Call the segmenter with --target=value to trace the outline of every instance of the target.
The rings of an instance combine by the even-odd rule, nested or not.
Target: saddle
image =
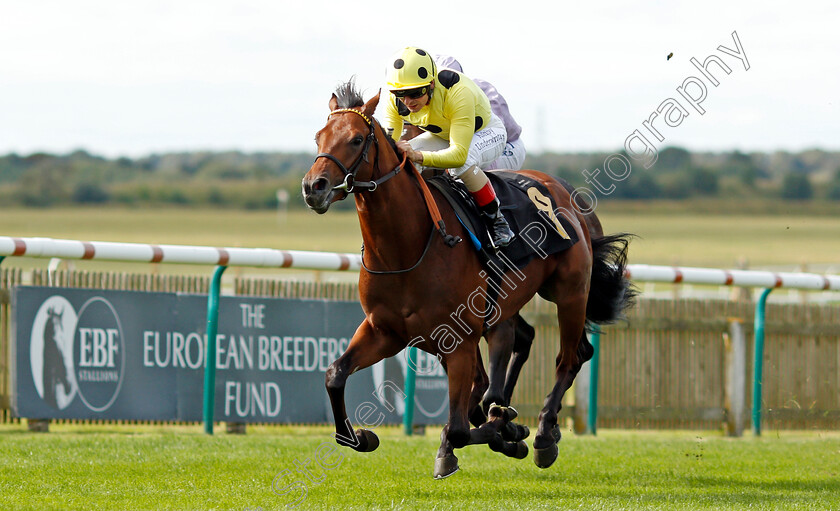
[[[492,245],[477,205],[463,183],[445,173],[427,179],[427,183],[440,191],[453,208],[460,222],[466,230],[484,266],[492,264],[497,268],[512,270],[511,264],[521,270],[533,259],[564,251],[574,245],[578,240],[576,233],[567,219],[561,214],[546,187],[531,178],[509,171],[485,171],[501,204],[500,208],[516,236],[510,244],[497,252]]]

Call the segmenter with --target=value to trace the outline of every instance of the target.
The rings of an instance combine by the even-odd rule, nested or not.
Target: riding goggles
[[[428,86],[419,87],[419,88],[404,90],[395,90],[391,91],[394,96],[398,98],[406,97],[412,99],[417,99],[425,95],[428,91]]]

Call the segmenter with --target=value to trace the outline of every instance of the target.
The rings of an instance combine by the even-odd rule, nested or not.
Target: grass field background
[[[320,444],[334,445],[328,427],[250,427],[247,435],[204,435],[198,426],[52,426],[50,434],[27,433],[24,426],[0,426],[0,505],[5,509],[86,509],[281,510],[299,500],[297,509],[744,509],[840,509],[840,435],[836,432],[767,432],[761,437],[727,438],[716,432],[663,432],[601,431],[597,437],[564,434],[557,463],[545,470],[536,468],[530,456],[522,461],[506,458],[480,445],[457,451],[462,470],[442,482],[431,479],[439,429],[430,427],[425,436],[404,437],[398,428],[379,428],[382,445],[374,453],[357,453],[342,447],[325,459],[336,466],[328,471],[310,462],[310,480],[296,470],[296,462],[312,461]],[[285,470],[274,488],[281,489],[298,481],[306,484],[306,494],[297,489],[281,496],[272,491],[273,479]]]
[[[281,217],[274,211],[247,211],[216,209],[174,209],[74,208],[70,209],[0,209],[0,235],[23,237],[37,236],[85,240],[288,249],[358,253],[361,241],[357,217],[353,211],[332,211],[324,215],[298,210]],[[724,214],[659,207],[643,208],[635,203],[625,207],[613,205],[598,211],[606,232],[626,231],[639,236],[631,245],[630,260],[638,263],[732,268],[745,259],[752,268],[772,267],[793,270],[804,264],[813,271],[840,271],[840,218],[832,215],[815,214],[753,213]],[[148,265],[132,265],[80,261],[75,264],[82,269],[138,268],[148,272]],[[181,273],[196,270],[174,265],[162,265],[155,271]],[[9,260],[5,264],[37,266],[46,264],[23,259]]]

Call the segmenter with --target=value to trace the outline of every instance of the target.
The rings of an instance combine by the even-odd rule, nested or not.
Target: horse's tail
[[[589,294],[586,309],[586,318],[589,323],[604,324],[615,322],[624,316],[624,312],[634,305],[637,293],[636,289],[625,276],[625,270],[627,259],[628,244],[633,235],[626,233],[618,233],[599,237],[591,239],[593,254],[593,262]]]

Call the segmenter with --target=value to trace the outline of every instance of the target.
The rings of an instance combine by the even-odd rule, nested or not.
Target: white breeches
[[[494,113],[487,127],[475,133],[471,141],[466,161],[462,167],[448,170],[452,176],[458,177],[472,167],[477,167],[481,169],[491,169],[493,164],[502,157],[506,147],[506,130],[501,120]],[[437,151],[449,147],[449,141],[441,138],[431,133],[426,132],[408,141],[412,148],[419,151]]]

